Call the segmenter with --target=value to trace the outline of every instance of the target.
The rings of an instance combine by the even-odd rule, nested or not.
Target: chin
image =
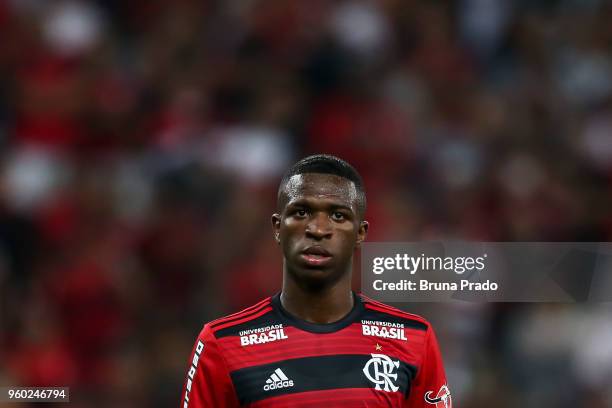
[[[326,268],[301,267],[289,272],[297,283],[311,289],[315,289],[324,287],[336,282],[341,278],[342,274],[334,273],[334,269]]]

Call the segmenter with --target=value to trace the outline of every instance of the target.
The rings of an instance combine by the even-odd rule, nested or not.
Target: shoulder
[[[396,308],[374,300],[362,294],[359,294],[364,306],[364,316],[373,320],[383,320],[403,324],[405,328],[413,329],[428,332],[431,328],[431,324],[424,318],[418,315],[405,312]]]
[[[273,310],[271,302],[271,297],[267,297],[261,301],[243,310],[211,321],[205,324],[201,332],[201,336],[211,336],[217,338],[229,335],[234,335],[245,327],[262,320],[270,320],[270,314]]]

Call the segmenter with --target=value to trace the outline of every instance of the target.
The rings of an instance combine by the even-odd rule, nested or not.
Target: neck
[[[299,285],[285,273],[282,290],[280,297],[281,304],[286,311],[298,318],[312,323],[321,324],[332,323],[342,319],[351,311],[354,305],[353,295],[351,289],[351,274],[349,273],[344,277],[332,285],[313,289],[305,289]]]

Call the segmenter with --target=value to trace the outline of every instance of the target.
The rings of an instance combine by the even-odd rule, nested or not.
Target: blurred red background
[[[372,241],[459,239],[489,241],[609,241],[612,236],[612,4],[608,1],[537,0],[508,2],[501,0],[424,1],[409,0],[217,1],[188,0],[78,1],[0,0],[0,385],[70,385],[73,407],[164,407],[177,405],[193,340],[205,321],[247,306],[280,289],[280,253],[272,242],[269,217],[275,208],[275,193],[282,172],[294,161],[310,153],[333,153],[351,162],[365,177]],[[612,309],[609,304],[412,304],[405,307],[430,319],[438,330],[455,403],[461,407],[612,407]]]

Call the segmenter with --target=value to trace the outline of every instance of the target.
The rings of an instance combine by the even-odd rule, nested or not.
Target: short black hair
[[[333,155],[321,154],[316,154],[301,159],[290,167],[283,176],[278,189],[277,198],[277,202],[280,210],[282,194],[285,186],[292,176],[309,173],[327,174],[335,175],[346,179],[354,183],[357,194],[357,207],[358,215],[363,219],[366,208],[366,197],[362,178],[355,168],[345,161]]]

